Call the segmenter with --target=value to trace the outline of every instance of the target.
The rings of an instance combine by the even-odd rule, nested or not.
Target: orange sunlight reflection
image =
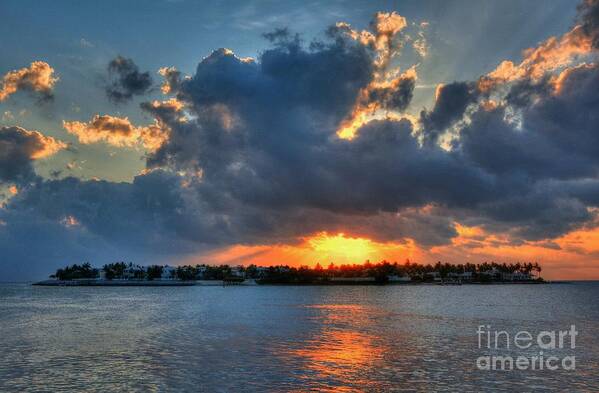
[[[368,383],[366,370],[376,367],[383,354],[383,347],[377,342],[379,338],[368,333],[366,329],[362,326],[367,318],[367,310],[363,306],[351,304],[330,304],[324,305],[306,306],[314,309],[315,313],[314,319],[318,320],[323,328],[306,340],[298,348],[285,348],[283,358],[293,358],[303,364],[306,369],[310,371],[306,378],[315,377],[310,373],[315,373],[317,378],[330,378],[357,383]],[[349,389],[337,391],[354,391]]]

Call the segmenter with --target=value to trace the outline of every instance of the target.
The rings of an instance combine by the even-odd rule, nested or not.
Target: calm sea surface
[[[343,391],[521,391],[544,390],[567,391],[599,391],[599,282],[543,285],[328,287],[189,287],[167,288],[135,287],[129,288],[35,287],[24,284],[0,284],[0,392],[85,391],[102,392],[125,391],[307,391],[312,389]],[[493,354],[516,356],[538,354],[540,348],[490,350],[478,347],[477,326],[484,325],[513,334],[519,331],[567,330],[573,323],[579,333],[575,348],[545,350],[545,356],[576,356],[576,370],[480,371],[476,366],[477,357]]]

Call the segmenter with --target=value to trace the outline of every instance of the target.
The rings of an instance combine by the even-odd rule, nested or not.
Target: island
[[[163,265],[153,265],[145,266],[122,262],[109,263],[100,268],[93,267],[90,263],[74,264],[59,269],[46,280],[34,283],[34,285],[53,286],[182,286],[205,285],[376,285],[403,284],[427,284],[450,285],[475,284],[545,283],[540,276],[542,269],[538,263],[497,263],[493,262],[456,264],[438,262],[434,264],[417,264],[407,260],[403,264],[385,261],[374,263],[367,261],[361,264],[346,264],[336,265],[332,262],[325,268],[319,262],[313,267],[304,266],[294,267],[285,265],[265,266],[249,265],[245,266],[213,265],[208,264],[175,266]]]

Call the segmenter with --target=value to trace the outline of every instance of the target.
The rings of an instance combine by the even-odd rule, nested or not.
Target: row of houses
[[[467,271],[458,273],[450,272],[444,276],[438,271],[419,273],[412,276],[406,274],[402,275],[391,275],[387,277],[388,282],[397,283],[414,281],[453,282],[494,281],[528,281],[537,278],[528,273],[520,271],[506,272],[493,268],[489,270],[477,272]],[[211,267],[201,265],[194,267],[190,270],[183,270],[187,268],[166,265],[160,267],[160,277],[153,276],[161,280],[168,280],[189,279],[202,280],[214,278],[207,272]],[[289,272],[289,268],[280,266],[273,268],[254,266],[251,272],[242,266],[235,266],[228,269],[226,277],[238,279],[267,277],[270,273],[279,274],[285,274]],[[122,274],[112,278],[126,280],[144,279],[148,277],[148,272],[157,266],[145,266],[129,264],[122,270]],[[359,277],[347,277],[333,276],[328,279],[335,282],[375,281],[374,277],[369,276]],[[108,278],[105,270],[100,268],[99,273],[100,279]]]
[[[149,267],[150,266],[134,265],[130,264],[123,271],[121,275],[112,279],[119,280],[117,279],[127,280],[142,279],[146,277]],[[166,265],[167,266],[162,266],[162,270],[160,278],[162,280],[173,280],[177,279],[176,272],[177,268],[172,266]],[[99,279],[107,279],[107,272],[103,269],[99,269]]]
[[[150,270],[155,266],[146,266],[129,264],[122,272],[119,276],[111,279],[132,280],[143,279],[147,277],[149,268]],[[161,267],[160,277],[157,279],[164,280],[177,280],[181,278],[178,274],[178,267],[166,265]],[[206,273],[209,267],[205,266],[198,266],[193,269],[194,278],[197,280],[202,280],[207,278]],[[228,277],[244,278],[246,277],[245,270],[242,266],[231,267]],[[107,272],[103,269],[99,269],[99,279],[107,279]],[[268,268],[258,267],[258,276],[264,275]]]
[[[510,272],[506,272],[500,271],[493,267],[492,269],[476,273],[469,271],[459,273],[451,272],[447,274],[446,279],[450,281],[469,282],[477,280],[500,281],[528,281],[536,279],[532,274],[520,271]],[[436,271],[425,273],[424,276],[428,279],[433,279],[431,280],[440,282],[444,281],[440,272]]]

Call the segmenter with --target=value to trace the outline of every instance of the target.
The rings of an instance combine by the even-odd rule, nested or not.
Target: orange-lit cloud
[[[6,140],[0,141],[0,152],[7,156],[10,156],[12,150],[17,149],[23,150],[29,158],[35,160],[45,158],[53,155],[59,151],[67,147],[67,144],[50,136],[47,136],[36,130],[29,130],[19,127],[0,127],[0,133],[10,133],[14,136],[10,141]],[[22,139],[21,144],[14,143],[16,138]]]
[[[390,59],[396,54],[397,50],[401,47],[401,43],[395,42],[394,40],[397,34],[403,30],[407,25],[407,19],[395,12],[388,13],[382,12],[377,12],[371,22],[370,27],[371,31],[365,30],[359,31],[353,29],[348,23],[340,22],[336,23],[336,28],[347,36],[365,46],[373,48],[376,52],[376,57],[374,63],[375,67],[379,70],[384,70],[388,64]]]
[[[5,100],[11,95],[15,93],[19,90],[26,90],[36,92],[48,96],[50,95],[55,83],[59,80],[54,75],[54,70],[48,63],[41,61],[36,61],[31,63],[30,67],[12,71],[4,75],[2,79],[2,86],[0,90],[0,102]]]
[[[134,126],[127,117],[121,118],[108,115],[95,115],[89,122],[69,121],[63,121],[63,127],[70,133],[76,136],[80,143],[87,144],[100,142],[104,142],[110,145],[120,147],[130,147],[142,144],[148,150],[153,151],[160,147],[164,141],[168,138],[168,129],[157,121],[153,124],[146,126]],[[176,111],[180,110],[182,106],[179,102],[173,99],[162,103],[157,101],[151,104],[156,108],[160,105],[164,105]]]
[[[402,112],[409,104],[417,75],[414,67],[399,75],[398,69],[388,70],[390,60],[397,55],[403,43],[395,37],[408,25],[405,18],[395,12],[389,13],[377,12],[371,24],[371,31],[359,31],[352,29],[348,23],[337,23],[336,28],[342,33],[361,44],[374,49],[376,56],[373,62],[374,70],[371,81],[366,87],[361,89],[359,93],[351,113],[340,125],[337,131],[337,137],[350,140],[354,138],[357,130],[363,125],[376,118],[385,117],[384,114],[376,114],[380,109]],[[426,45],[421,42],[421,49]]]
[[[159,69],[158,74],[162,76],[164,80],[161,86],[161,90],[163,94],[167,95],[173,93],[177,89],[180,82],[181,77],[181,73],[174,67],[163,67]]]
[[[79,226],[80,224],[78,220],[73,216],[71,215],[67,215],[69,216],[66,216],[60,221],[62,225],[68,228],[73,227]]]
[[[386,67],[389,61],[395,54],[397,47],[393,41],[396,35],[407,26],[406,18],[395,12],[387,13],[379,12],[375,14],[375,18],[371,25],[374,32],[374,43],[379,56],[376,63],[377,67],[382,68]]]
[[[37,131],[28,131],[31,133],[35,133],[35,137],[38,141],[39,148],[32,153],[31,158],[34,159],[40,159],[48,157],[53,155],[59,151],[67,147],[65,143],[52,137],[43,135]]]
[[[428,43],[425,34],[425,29],[429,26],[428,22],[421,22],[419,25],[420,29],[417,33],[417,38],[414,40],[413,45],[414,50],[423,58],[428,55]]]
[[[375,79],[366,87],[360,90],[357,100],[351,113],[341,124],[337,132],[337,136],[341,138],[350,140],[355,137],[358,129],[367,123],[377,118],[399,118],[396,113],[401,111],[406,108],[410,101],[417,77],[417,73],[414,66],[403,73],[395,77],[388,79]]]
[[[574,72],[580,69],[591,69],[595,66],[591,64],[582,63],[582,64],[565,68],[563,71],[551,78],[551,82],[553,86],[555,94],[560,95],[563,91],[564,83]]]
[[[537,80],[544,76],[546,73],[561,69],[570,65],[577,59],[590,53],[593,50],[591,38],[585,34],[581,26],[577,26],[560,37],[551,37],[536,47],[527,49],[523,53],[523,60],[518,64],[508,60],[501,62],[497,68],[488,74],[479,81],[480,90],[486,91],[498,83],[510,82],[516,80],[527,77]]]
[[[175,113],[180,113],[184,107],[184,104],[180,101],[175,98],[169,98],[171,99],[161,101],[155,100],[150,103],[151,107],[155,108],[156,109],[162,109],[169,110]]]

